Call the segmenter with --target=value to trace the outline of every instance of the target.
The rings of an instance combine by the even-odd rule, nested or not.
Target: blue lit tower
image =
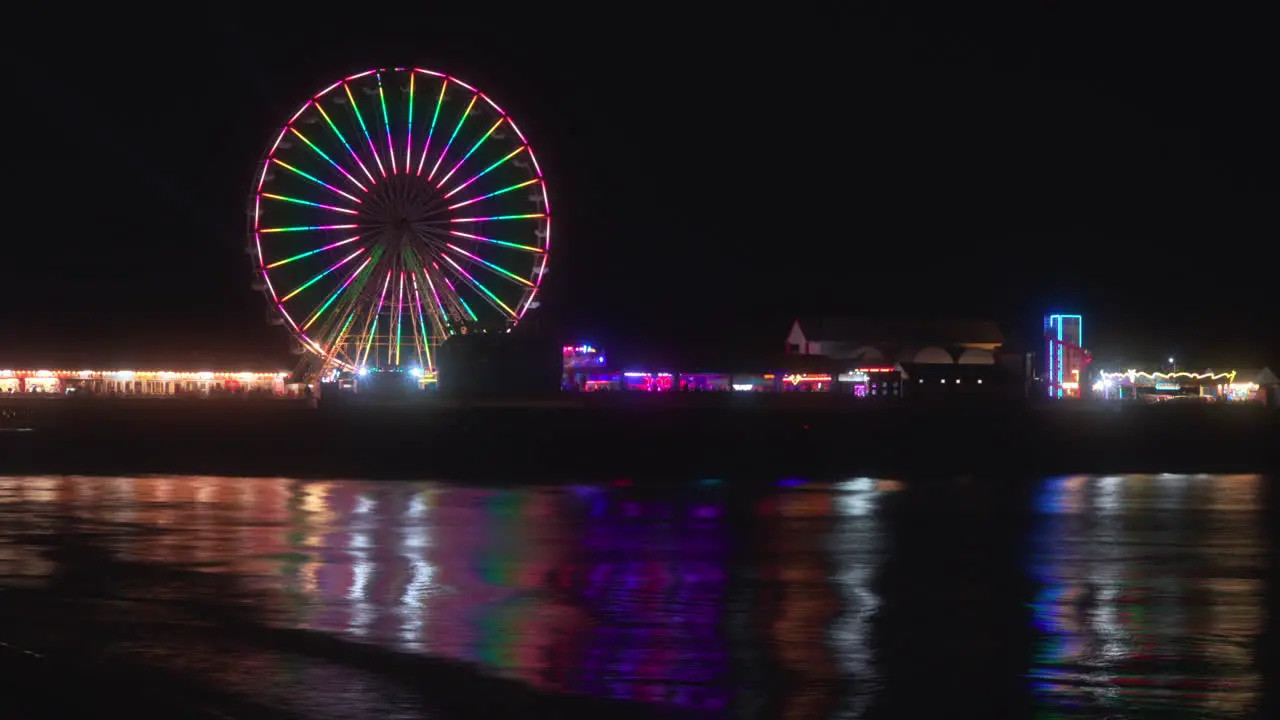
[[[1080,381],[1091,358],[1083,345],[1082,316],[1077,314],[1051,314],[1045,316],[1044,332],[1047,354],[1045,359],[1047,392],[1051,398],[1081,397]]]

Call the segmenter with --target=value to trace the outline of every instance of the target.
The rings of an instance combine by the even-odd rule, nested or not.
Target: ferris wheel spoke
[[[470,307],[449,278],[444,271],[440,268],[439,264],[433,261],[432,266],[436,271],[446,290],[443,294],[447,302],[454,305],[457,309],[456,314],[463,318],[464,320],[468,319],[473,322],[478,322],[479,318]]]
[[[426,361],[424,369],[434,369],[430,350],[431,342],[430,330],[426,323],[421,291],[417,277],[416,269],[411,275],[413,296],[416,308],[416,317],[422,340],[422,351],[425,352]]]
[[[448,83],[447,78],[442,81],[440,90],[428,134],[417,169],[416,174],[420,176],[430,148],[431,142],[438,119]]]
[[[366,139],[375,160],[383,177],[386,178],[386,172],[379,156],[375,145],[370,135],[362,114],[348,83],[344,82],[343,87],[362,132]]]
[[[471,100],[463,114],[458,121],[453,131],[441,152],[427,178],[428,182],[432,181],[444,158],[447,154],[453,142],[469,116],[479,96],[477,94],[472,96]]]
[[[311,325],[315,323],[343,293],[348,287],[369,265],[374,258],[368,256],[361,265],[357,267],[337,289],[333,291],[327,299],[314,311],[310,317],[302,326],[302,330],[305,331],[309,329]]]
[[[409,88],[409,96],[407,118],[406,145],[406,152],[405,161],[406,175],[410,172],[411,167],[412,147],[412,138],[414,111],[416,72],[411,72],[409,76],[410,83]]]
[[[369,180],[371,184],[376,184],[376,180],[354,150],[351,147],[345,137],[321,105],[318,99],[313,104],[341,143],[346,149]]]
[[[445,248],[466,258],[495,273],[504,278],[515,282],[527,287],[535,287],[534,283],[500,266],[485,260],[450,243],[444,243]]]
[[[289,130],[300,139],[317,154],[362,191],[367,193],[367,188],[353,177],[347,170],[342,167],[327,154],[308,139],[308,138],[295,128],[291,126]]]
[[[460,232],[455,230],[448,230],[449,234],[456,237],[465,238],[481,243],[489,244],[534,253],[545,254],[546,251],[537,247],[508,242],[473,234]]]
[[[340,207],[322,204],[290,197],[263,192],[261,196],[271,199],[287,203],[308,206],[354,215],[358,215],[359,211],[349,209]]]
[[[481,294],[494,308],[506,312],[511,318],[518,318],[517,314],[490,290],[471,275],[449,256],[441,254],[440,258],[467,283]]]
[[[448,312],[436,286],[432,280],[426,263],[420,264],[420,270],[435,303],[432,313],[442,336],[448,336],[451,325],[449,320]]]
[[[418,366],[422,367],[423,360],[422,351],[422,335],[419,330],[413,300],[413,267],[410,262],[411,254],[407,250],[402,253],[401,287],[401,313],[408,314],[409,334],[413,344]],[[405,311],[407,301],[407,313]]]
[[[276,158],[271,158],[272,162],[314,183],[324,187],[335,193],[344,197],[360,205],[361,200],[313,176],[290,165]]]
[[[345,229],[353,229],[359,227],[357,224],[343,224],[341,225],[309,226],[297,226],[274,228],[259,228],[256,232],[263,233],[274,233],[293,232],[334,230]]]
[[[442,178],[436,185],[437,189],[443,186],[477,149],[479,149],[502,124],[506,118],[499,118],[489,129],[464,155]]]
[[[392,137],[391,128],[381,76],[379,72],[376,77],[378,92],[386,134],[389,160],[392,168],[392,174],[397,174],[396,154]]]
[[[392,275],[392,270],[388,269],[382,288],[377,305],[373,308],[372,315],[372,325],[368,333],[366,340],[366,344],[361,365],[362,367],[367,363],[379,322],[382,308],[385,302],[386,294]]]
[[[528,145],[522,145],[499,160],[484,169],[469,179],[443,195],[443,198],[447,200],[460,191],[499,167],[503,165],[514,157],[527,149]]]
[[[517,214],[479,217],[452,218],[448,221],[451,223],[466,223],[477,222],[500,221],[527,219],[533,219],[546,217],[545,213],[529,213],[525,214]]]
[[[353,314],[350,310],[339,307],[325,317],[327,318],[314,330],[307,333],[315,338],[315,344],[326,359],[336,362],[341,362],[338,354],[341,349],[341,341],[353,318]],[[341,322],[345,317],[347,322]]]
[[[304,252],[264,266],[267,269],[274,269],[300,259],[320,253],[330,249],[348,244],[355,241],[359,240],[361,236],[356,236],[340,241],[310,251]]]
[[[395,320],[395,365],[399,366],[401,362],[402,328],[403,324],[403,312],[405,281],[405,273],[402,268],[399,273],[399,279],[397,293]]]
[[[359,248],[354,252],[336,263],[307,281],[290,293],[280,299],[280,303],[284,303],[288,301],[352,259],[364,251],[364,248]]]
[[[501,195],[541,182],[541,178],[534,178],[529,180],[503,188],[499,190],[448,206],[446,209],[451,211],[469,205],[494,197]]]
[[[330,343],[324,355],[337,361],[337,355],[340,351],[345,358],[348,358],[348,362],[354,359],[344,350],[344,342],[351,326],[356,317],[356,312],[353,311],[347,314],[347,318]]]

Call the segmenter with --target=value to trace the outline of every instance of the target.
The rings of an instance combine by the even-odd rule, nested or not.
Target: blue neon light
[[[1058,388],[1057,395],[1060,399],[1063,394],[1062,390],[1063,376],[1063,352],[1062,345],[1064,338],[1063,336],[1064,332],[1062,316],[1058,316],[1057,328],[1058,332],[1057,358],[1056,383]]]
[[[1045,316],[1045,333],[1048,343],[1047,368],[1048,372],[1049,396],[1061,398],[1064,394],[1062,386],[1065,374],[1065,362],[1063,344],[1068,343],[1083,348],[1082,316],[1077,314],[1068,314],[1054,313]],[[1073,320],[1077,323],[1069,339],[1064,324],[1069,320]]]

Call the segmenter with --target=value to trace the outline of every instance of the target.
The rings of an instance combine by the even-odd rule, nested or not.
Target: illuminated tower
[[[1044,334],[1047,353],[1045,358],[1047,392],[1051,398],[1080,397],[1080,381],[1091,358],[1083,346],[1082,315],[1058,314],[1045,315]]]

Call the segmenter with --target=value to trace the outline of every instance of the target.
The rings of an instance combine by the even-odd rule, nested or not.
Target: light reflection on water
[[[618,698],[715,717],[857,718],[894,716],[884,688],[925,684],[907,695],[928,695],[927,676],[901,677],[930,655],[972,664],[990,661],[968,620],[918,621],[984,603],[982,579],[955,575],[903,547],[903,538],[925,537],[939,558],[974,552],[948,533],[1000,521],[981,515],[981,485],[955,485],[957,502],[935,502],[936,486],[860,478],[835,483],[788,480],[744,500],[730,482],[711,481],[642,491],[622,484],[494,489],[427,483],[185,477],[97,478],[0,478],[0,588],[31,603],[0,603],[0,638],[50,652],[111,652],[162,664],[308,718],[422,717],[421,698],[402,686],[336,657],[315,657],[273,644],[270,638],[220,637],[217,620],[181,600],[249,607],[263,627],[307,630],[406,653],[456,659],[546,691]],[[1028,574],[1038,594],[1020,601],[1029,605],[1032,655],[1023,665],[1036,707],[1063,717],[1157,717],[1176,709],[1195,717],[1246,717],[1260,692],[1255,640],[1264,624],[1262,576],[1266,561],[1259,523],[1263,479],[1256,476],[1081,476],[1042,480],[1025,496],[1031,565],[992,570],[992,593],[1011,593]],[[40,592],[67,574],[51,545],[82,532],[120,564],[90,581],[92,591],[58,589],[55,600],[80,592],[94,611],[70,614]],[[890,601],[880,585],[889,566],[899,590]],[[893,619],[882,611],[896,603],[919,605]]]
[[[1162,717],[1181,709],[1196,717],[1250,717],[1261,688],[1255,657],[1255,640],[1264,626],[1263,575],[1267,561],[1261,543],[1262,478],[1255,476],[1132,475],[1059,477],[1046,482],[1039,500],[1042,517],[1033,539],[1033,571],[1042,589],[1032,606],[1040,637],[1030,675],[1039,704],[1072,717]]]

